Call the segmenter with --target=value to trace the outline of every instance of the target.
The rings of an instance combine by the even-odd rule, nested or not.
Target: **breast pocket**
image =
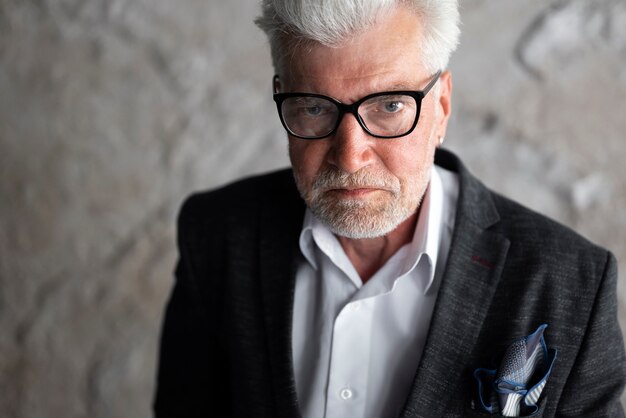
[[[491,414],[478,411],[469,407],[467,407],[465,411],[463,416],[469,418],[484,418],[489,417],[493,418],[500,417],[504,417],[500,414]],[[547,396],[538,403],[539,408],[534,414],[530,415],[525,415],[521,417],[524,417],[540,418],[544,417],[544,412],[547,401]]]

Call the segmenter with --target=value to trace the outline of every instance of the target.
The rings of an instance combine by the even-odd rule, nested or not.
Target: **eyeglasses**
[[[322,95],[309,93],[274,93],[273,98],[276,103],[281,122],[288,133],[295,137],[308,140],[322,139],[335,133],[346,113],[354,115],[361,127],[370,135],[377,138],[396,138],[410,134],[415,128],[419,118],[422,100],[435,84],[441,75],[439,70],[422,91],[396,91],[380,92],[368,95],[351,104],[344,104],[330,97]]]

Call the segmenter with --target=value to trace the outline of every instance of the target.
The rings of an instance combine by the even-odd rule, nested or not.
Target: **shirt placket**
[[[327,393],[326,417],[364,417],[366,408],[368,374],[370,357],[373,307],[374,300],[369,299],[350,302],[340,311],[334,323]]]

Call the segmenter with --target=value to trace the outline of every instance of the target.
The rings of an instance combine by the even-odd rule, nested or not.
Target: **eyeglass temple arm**
[[[424,96],[429,92],[439,79],[442,73],[442,70],[438,70],[435,74],[432,79],[422,92],[423,92]]]
[[[279,78],[278,74],[276,74],[273,76],[272,87],[273,93],[276,94],[278,93],[277,86],[279,82]]]

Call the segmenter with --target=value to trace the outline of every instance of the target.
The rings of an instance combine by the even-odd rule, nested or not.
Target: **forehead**
[[[354,99],[372,92],[402,88],[418,88],[426,75],[421,57],[422,29],[420,18],[409,10],[399,7],[378,19],[374,25],[337,46],[331,47],[312,42],[304,44],[294,50],[285,66],[285,72],[280,76],[284,83],[284,91],[307,91],[331,95],[341,99]]]

